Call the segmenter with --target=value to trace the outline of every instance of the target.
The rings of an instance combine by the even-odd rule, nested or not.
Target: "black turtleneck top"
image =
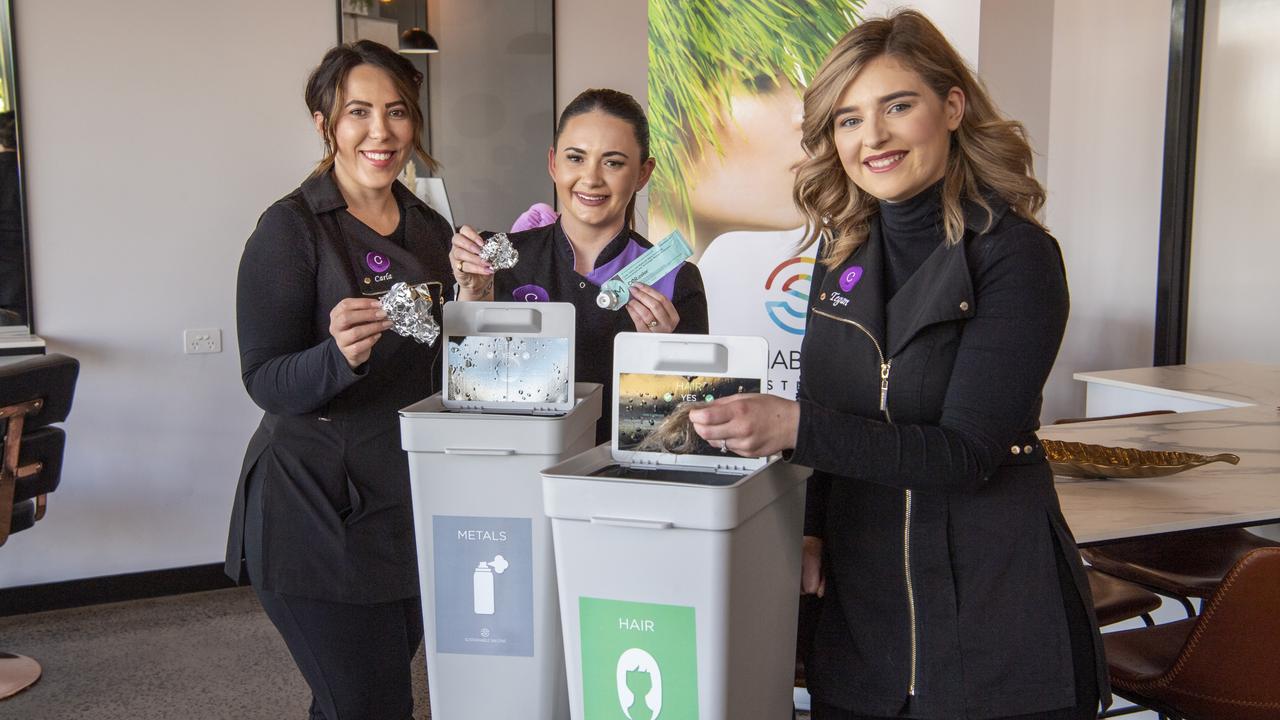
[[[945,235],[942,219],[941,200],[942,180],[910,199],[895,203],[880,201],[879,207],[882,236],[884,241],[885,263],[884,276],[886,300],[892,298],[944,239]]]

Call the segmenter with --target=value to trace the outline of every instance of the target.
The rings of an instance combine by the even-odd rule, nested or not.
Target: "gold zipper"
[[[910,539],[912,507],[912,491],[907,488],[904,492],[905,503],[904,508],[903,546],[904,574],[907,594],[910,626],[910,670],[908,694],[913,697],[916,693],[918,659],[917,614],[912,576],[910,552],[911,544]],[[855,326],[865,334],[873,343],[880,361],[880,409],[888,423],[892,423],[887,401],[892,358],[886,359],[880,345],[872,333],[863,325],[855,321],[830,314],[815,307],[812,312],[827,318]]]

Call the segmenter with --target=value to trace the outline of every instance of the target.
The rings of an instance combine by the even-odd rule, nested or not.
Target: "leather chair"
[[[1280,548],[1263,548],[1249,552],[1229,571],[1217,591],[1205,602],[1201,616],[1148,628],[1109,633],[1103,635],[1113,691],[1125,698],[1167,715],[1188,720],[1274,720],[1280,717],[1280,683],[1275,682],[1280,660],[1280,557]]]
[[[1136,585],[1101,572],[1087,565],[1085,569],[1092,594],[1095,612],[1099,626],[1103,627],[1134,618],[1140,617],[1149,628],[1155,624],[1150,614],[1161,606],[1162,600],[1155,594]]]
[[[1183,605],[1189,618],[1197,612],[1190,598],[1209,598],[1228,572],[1247,552],[1264,547],[1280,547],[1279,543],[1260,537],[1241,528],[1216,528],[1174,535],[1155,536],[1082,549],[1082,554],[1089,563],[1098,570],[1174,599]],[[1057,420],[1054,424],[1172,414],[1169,410],[1154,411],[1102,417]]]
[[[58,488],[65,440],[65,431],[50,424],[65,421],[71,407],[79,368],[79,362],[70,357],[53,354],[0,366],[0,426],[3,430],[3,463],[0,467],[0,545],[4,545],[12,534],[28,529],[44,517],[47,504],[46,496]],[[0,699],[16,694],[39,679],[41,668],[37,662],[24,656],[0,652]]]

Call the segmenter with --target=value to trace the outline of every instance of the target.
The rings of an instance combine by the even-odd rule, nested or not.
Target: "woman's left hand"
[[[679,325],[680,316],[672,302],[666,296],[649,286],[641,283],[635,283],[630,288],[631,298],[625,306],[633,321],[637,332],[670,333]]]
[[[798,402],[768,394],[745,393],[719,398],[708,405],[690,412],[689,418],[698,434],[712,446],[733,452],[744,457],[762,457],[795,447],[800,411]]]

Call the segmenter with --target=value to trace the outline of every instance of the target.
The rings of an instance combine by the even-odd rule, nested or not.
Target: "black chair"
[[[44,517],[47,504],[46,496],[57,488],[60,477],[65,439],[65,431],[50,424],[65,421],[70,410],[79,369],[78,361],[67,356],[52,354],[0,366],[0,426],[3,430],[3,463],[0,467],[0,546],[4,545],[12,534],[28,529]],[[37,662],[24,656],[0,652],[0,699],[6,698],[28,687],[39,679],[42,670]]]

